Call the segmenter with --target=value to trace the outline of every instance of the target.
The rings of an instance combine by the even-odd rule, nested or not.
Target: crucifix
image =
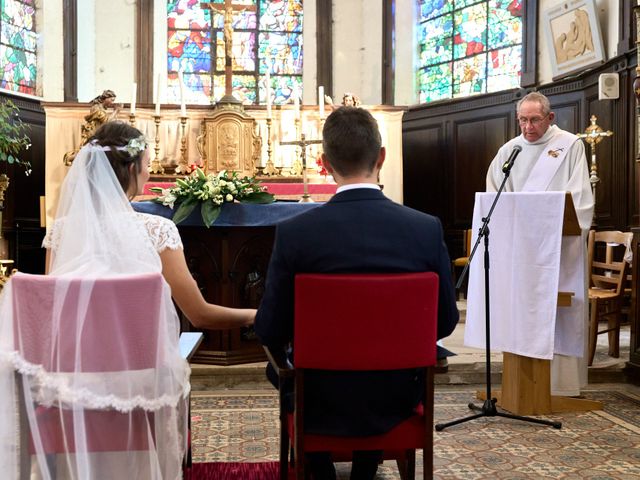
[[[590,145],[591,153],[590,176],[590,181],[594,198],[594,205],[596,200],[596,185],[600,180],[597,174],[597,168],[595,147],[605,137],[613,136],[613,131],[604,131],[601,127],[597,125],[597,117],[593,115],[590,117],[591,125],[587,127],[584,133],[577,134],[578,138],[582,138]]]
[[[306,134],[302,133],[300,139],[292,141],[280,142],[280,145],[295,145],[301,147],[302,174],[303,176],[303,188],[304,188],[302,197],[298,203],[308,203],[313,202],[308,192],[307,172],[306,155],[306,150],[307,146],[314,144],[321,144],[323,140],[312,139],[314,140],[307,140],[305,135]]]
[[[232,50],[233,44],[233,16],[234,12],[250,11],[255,13],[256,5],[243,5],[233,4],[231,0],[224,0],[224,4],[220,3],[204,2],[200,4],[201,8],[210,10],[212,17],[214,12],[224,13],[224,22],[223,31],[225,47],[225,96],[220,100],[229,103],[238,103],[238,100],[233,97],[232,90],[233,60],[233,54]]]

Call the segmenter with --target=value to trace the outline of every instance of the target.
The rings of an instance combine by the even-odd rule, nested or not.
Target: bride
[[[109,122],[99,128],[77,155],[62,185],[56,217],[43,242],[47,252],[48,278],[54,282],[52,305],[62,305],[71,300],[71,282],[81,279],[78,298],[89,298],[96,282],[106,278],[152,274],[160,279],[159,338],[154,369],[87,373],[76,359],[75,370],[59,372],[31,362],[21,349],[21,325],[14,323],[14,296],[18,295],[18,280],[8,282],[0,297],[0,466],[3,478],[26,478],[30,474],[19,469],[20,438],[16,403],[22,403],[29,422],[32,454],[31,478],[66,478],[81,479],[129,478],[170,479],[181,478],[181,465],[186,443],[186,405],[189,389],[189,367],[178,351],[179,322],[172,298],[192,324],[198,328],[223,329],[251,325],[255,316],[254,309],[235,309],[206,303],[188,270],[177,228],[171,221],[162,217],[134,212],[129,200],[139,193],[148,179],[149,153],[146,140],[140,131],[123,122]],[[90,452],[91,418],[103,414],[124,417],[124,439],[145,438],[146,449],[137,450],[134,446],[115,452]],[[45,312],[51,333],[50,352],[41,352],[41,358],[59,358],[58,338],[69,334],[69,324],[81,330],[84,320],[78,312],[72,320],[62,315],[63,308]],[[63,455],[52,456],[42,445],[52,422],[62,425]],[[144,304],[149,296],[144,292],[135,301]],[[18,388],[14,379],[17,371],[24,387]],[[38,299],[29,302],[37,309]]]

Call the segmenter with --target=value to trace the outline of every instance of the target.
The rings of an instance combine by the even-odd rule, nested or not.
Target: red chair
[[[335,461],[350,460],[353,450],[384,450],[384,459],[396,459],[401,472],[411,479],[415,478],[415,448],[424,449],[424,479],[433,478],[433,378],[436,355],[438,276],[430,273],[382,274],[304,274],[296,276],[295,291],[294,360],[295,368],[288,364],[283,354],[266,349],[269,360],[279,374],[280,390],[281,447],[280,451],[281,479],[286,479],[288,474],[289,439],[292,439],[296,479],[305,478],[305,452],[330,451]],[[414,415],[384,434],[364,437],[345,437],[310,434],[304,431],[304,374],[307,369],[334,370],[394,370],[424,367],[425,382],[424,403],[418,406]],[[294,380],[294,414],[285,411],[284,382],[288,377]]]
[[[167,358],[162,358],[159,344],[167,338],[158,321],[163,292],[163,280],[159,273],[95,279],[90,293],[83,293],[83,278],[70,279],[61,283],[54,277],[18,273],[12,279],[15,339],[16,351],[30,364],[40,366],[47,374],[60,377],[76,372],[76,377],[95,378],[95,382],[103,382],[123,371],[139,372],[141,385],[147,386],[150,399],[158,393],[152,379],[163,378],[158,366],[167,364]],[[97,452],[124,452],[123,463],[129,461],[134,469],[135,459],[125,452],[162,450],[155,433],[159,416],[178,418],[177,422],[184,426],[186,420],[186,401],[175,407],[162,407],[152,410],[137,408],[119,411],[112,407],[78,410],[71,401],[55,402],[52,406],[38,404],[25,394],[21,407],[23,417],[21,427],[26,433],[21,448],[23,469],[27,469],[30,462],[27,452],[41,451],[48,455],[50,464],[55,455],[91,456]],[[60,332],[52,329],[51,312],[60,309]],[[55,292],[67,288],[62,305],[54,304]],[[166,471],[166,459],[158,454],[158,471]],[[169,472],[179,472],[183,465],[167,466]],[[178,408],[178,414],[169,412],[170,408]],[[31,411],[29,424],[24,418]],[[181,438],[177,431],[172,438]],[[79,365],[83,370],[77,374]],[[106,384],[106,394],[110,387]]]

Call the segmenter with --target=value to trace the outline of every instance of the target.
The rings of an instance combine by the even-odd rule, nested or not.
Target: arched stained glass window
[[[35,9],[34,0],[0,0],[0,68],[2,72],[2,79],[0,83],[0,87],[16,92],[36,95],[37,65],[36,47],[38,38],[35,23]]]
[[[303,13],[302,0],[234,0],[233,5],[256,7],[252,10],[236,11],[233,16],[233,95],[244,103],[266,103],[266,91],[265,74],[269,70],[273,100],[277,104],[286,102],[294,90],[302,91],[302,69]],[[225,89],[225,60],[223,0],[212,1],[222,7],[212,15],[210,10],[201,8],[201,0],[168,0],[168,77],[167,102],[180,102],[178,71],[183,71],[185,87],[185,98],[187,103],[207,104],[222,97]]]
[[[420,103],[444,99],[469,96],[476,94],[493,92],[519,87],[522,68],[522,44],[523,38],[522,15],[522,0],[418,0],[419,13],[418,24],[419,59],[417,85]]]

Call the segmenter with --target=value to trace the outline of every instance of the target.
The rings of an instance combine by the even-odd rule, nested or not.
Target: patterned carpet
[[[596,385],[584,392],[586,398],[604,401],[604,411],[562,414],[552,418],[564,422],[561,430],[503,418],[484,418],[465,423],[434,434],[435,479],[542,479],[546,478],[603,480],[640,478],[640,387],[617,385]],[[216,392],[197,392],[192,395],[192,425],[194,462],[253,462],[278,460],[277,394],[268,390],[248,391],[228,390]],[[436,423],[466,416],[470,413],[467,407],[476,389],[470,386],[437,387],[435,405]],[[377,479],[395,479],[399,477],[393,462],[386,462],[378,471]],[[339,479],[348,479],[349,464],[338,464]],[[420,476],[422,460],[419,454],[418,463]]]

